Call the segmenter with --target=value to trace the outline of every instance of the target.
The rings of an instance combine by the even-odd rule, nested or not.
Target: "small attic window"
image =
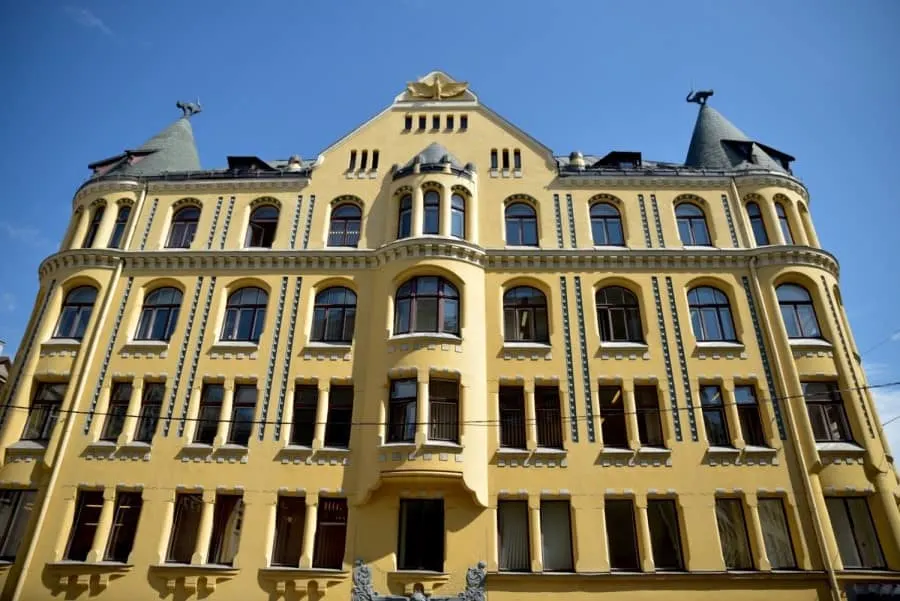
[[[418,129],[421,130],[425,130],[426,128],[426,116],[424,115],[420,115],[418,121]]]
[[[440,122],[441,120],[439,115],[433,115],[432,120],[432,130],[436,130],[440,129]]]
[[[468,119],[467,115],[460,115],[460,130],[466,130],[468,127]]]
[[[411,115],[407,115],[405,116],[404,125],[404,129],[405,131],[409,131],[412,129],[413,119]]]
[[[454,127],[454,116],[452,115],[447,115],[446,120],[446,129],[451,131]]]

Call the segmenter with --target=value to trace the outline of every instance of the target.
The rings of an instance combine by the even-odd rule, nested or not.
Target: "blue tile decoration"
[[[786,440],[786,431],[781,412],[776,389],[767,350],[757,312],[749,280],[747,276],[742,276],[742,283],[747,299],[754,328],[757,344],[760,350],[761,359],[763,366],[766,378],[769,396],[772,401],[773,408],[780,437],[782,440]]]
[[[558,193],[553,195],[555,214],[556,230],[557,244],[560,249],[564,247],[563,236],[562,220],[560,200]]]
[[[100,392],[107,373],[114,347],[123,318],[128,299],[133,286],[134,280],[134,276],[129,276],[117,311],[111,334],[108,341],[101,365],[99,375],[93,391],[89,408],[85,417],[84,429],[83,430],[84,434],[88,434],[94,415]],[[98,323],[96,327],[99,328],[103,325]]]
[[[572,442],[578,442],[577,405],[575,394],[575,382],[572,352],[570,325],[568,307],[567,280],[565,276],[560,276],[561,298],[561,306],[563,321],[563,326],[564,342],[566,362],[567,383],[569,407],[570,430]]]
[[[283,418],[285,397],[290,383],[288,379],[293,353],[293,348],[294,336],[302,283],[302,277],[298,276],[295,279],[295,284],[290,317],[289,322],[284,360],[281,378],[281,384],[278,401],[274,432],[274,437],[276,441],[280,441],[281,431],[281,423]]]
[[[870,416],[867,409],[867,405],[863,398],[864,394],[857,376],[856,371],[853,366],[853,361],[846,338],[843,331],[842,322],[838,314],[832,295],[825,277],[821,276],[822,285],[830,310],[832,317],[851,376],[853,383],[855,395],[859,398],[859,406],[861,407],[868,431],[871,438],[875,438],[875,434]]]
[[[316,199],[316,195],[310,195],[309,202],[309,206],[305,225],[302,248],[307,249],[309,240],[314,210]]]
[[[653,211],[656,230],[660,248],[665,248],[666,245],[660,218],[659,210],[657,200],[655,194],[651,194],[650,197]]]
[[[172,381],[166,415],[163,424],[163,437],[168,436],[169,429],[175,406],[175,401],[184,367],[191,334],[195,320],[196,310],[199,302],[199,298],[203,281],[203,276],[199,276],[196,283],[189,310],[186,321],[186,330],[180,347],[178,360],[176,364],[175,373]]]
[[[673,287],[672,278],[668,276],[666,278],[666,285],[674,327],[677,348],[684,387],[684,391],[688,413],[688,418],[693,442],[698,440],[698,434],[692,399],[692,392],[680,324],[677,306],[675,299]]]
[[[223,228],[220,240],[220,250],[224,249],[231,220],[235,204],[235,196],[230,197],[230,198],[228,207],[223,224]]]
[[[571,247],[573,248],[577,248],[577,244],[576,229],[574,215],[573,202],[571,194],[566,194],[567,213],[568,219],[568,225]]]
[[[638,194],[638,201],[642,223],[642,228],[646,247],[651,248],[653,247],[645,203],[644,194]]]
[[[260,421],[258,431],[258,436],[259,440],[264,440],[269,403],[271,395],[271,387],[273,380],[279,345],[283,312],[288,283],[288,276],[283,276],[280,289],[280,293],[276,312],[272,345],[268,364],[266,372],[266,378],[263,391],[263,403],[261,408]]]
[[[294,214],[291,228],[290,243],[290,248],[295,250],[295,246],[300,216],[303,200],[303,195],[298,195]]]
[[[734,247],[737,248],[739,244],[731,211],[729,202],[726,194],[722,194],[721,198],[731,238]]]
[[[585,399],[585,412],[587,423],[587,427],[588,441],[595,442],[594,420],[593,418],[591,384],[591,379],[589,366],[582,292],[581,280],[580,276],[574,276],[575,283],[576,305],[578,324],[581,361],[582,375]]]
[[[22,357],[15,367],[12,381],[7,384],[5,397],[3,400],[4,405],[0,414],[0,429],[2,429],[6,419],[9,408],[8,403],[14,399],[26,364],[33,348],[37,335],[42,323],[50,300],[55,290],[57,281],[55,279],[50,281],[48,288],[42,299],[38,313],[27,339],[19,352],[17,352],[16,357]]]
[[[140,246],[140,250],[145,250],[153,222],[154,217],[158,206],[159,200],[158,198],[154,198],[152,202],[147,222],[142,238]]]
[[[677,401],[677,397],[675,381],[670,353],[667,333],[659,285],[657,276],[652,276],[651,280],[657,315],[658,329],[660,334],[669,392],[674,428],[677,441],[682,441],[682,431],[680,421],[680,414]]]
[[[212,301],[214,294],[217,276],[211,276],[201,320],[199,321],[203,326],[198,335],[193,355],[185,393],[181,417],[179,423],[178,434],[179,438],[183,435],[192,391],[194,384],[198,363],[202,350],[208,323],[207,322]]]
[[[212,249],[216,228],[220,214],[223,203],[224,198],[219,195],[216,205],[208,239],[207,244],[207,250]]]

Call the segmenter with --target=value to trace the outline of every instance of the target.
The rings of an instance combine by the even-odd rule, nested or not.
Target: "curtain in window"
[[[526,501],[500,501],[498,505],[498,534],[500,551],[499,566],[501,570],[518,571],[530,571],[530,561],[528,507]]]
[[[775,569],[787,569],[796,567],[791,539],[783,505],[782,499],[760,499],[758,505],[759,516],[763,534],[767,556],[771,565]]]
[[[752,569],[753,565],[747,535],[741,501],[736,499],[717,499],[716,504],[716,513],[718,529],[724,559],[727,569]]]
[[[570,519],[570,509],[568,501],[543,501],[541,505],[541,526],[543,565],[544,571],[573,571],[573,564]]]
[[[242,522],[243,506],[242,498],[234,495],[219,496],[216,504],[213,523],[213,532],[208,561],[213,564],[232,565],[238,550]]]

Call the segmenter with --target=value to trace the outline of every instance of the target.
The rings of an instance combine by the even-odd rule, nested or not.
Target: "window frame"
[[[666,448],[665,435],[662,424],[662,409],[660,403],[659,390],[656,385],[636,384],[634,388],[635,407],[638,424],[638,438],[641,447]],[[653,436],[650,431],[655,429],[658,438]],[[652,403],[649,395],[652,390]]]
[[[611,572],[641,572],[641,556],[639,547],[635,514],[635,503],[633,498],[613,497],[606,497],[604,501],[604,517],[606,525],[607,545],[609,552],[609,563]],[[630,525],[630,540],[628,540],[628,532],[618,529],[617,526],[626,526]],[[629,557],[625,557],[630,542],[630,550]],[[627,517],[628,523],[623,522]]]
[[[104,491],[100,489],[79,489],[77,493],[75,510],[70,528],[65,552],[63,556],[66,561],[81,562],[86,561],[94,544],[104,504]]]
[[[185,249],[190,249],[195,238],[201,213],[201,209],[194,205],[187,205],[178,209],[173,213],[166,244],[166,248]]]
[[[418,413],[417,407],[418,395],[418,383],[416,378],[399,378],[390,380],[388,404],[388,413],[386,439],[387,443],[409,443],[415,441]],[[401,391],[401,386],[412,386],[412,393]],[[402,419],[400,410],[402,408]]]
[[[107,441],[116,442],[119,438],[123,431],[125,421],[127,416],[127,412],[133,392],[133,383],[130,381],[114,381],[110,392],[110,396],[102,432],[100,438],[101,441]]]
[[[25,425],[20,439],[45,444],[51,439],[59,418],[67,390],[67,383],[57,382],[37,382],[35,390],[29,407]],[[50,398],[55,390],[59,398]],[[37,428],[32,422],[33,418],[38,421]]]
[[[730,304],[730,298],[726,293],[718,288],[707,285],[700,285],[689,290],[687,294],[690,318],[693,332],[697,342],[718,342],[739,343],[737,332]],[[708,331],[706,318],[710,311],[714,312],[719,336],[714,336]],[[702,301],[700,297],[701,291],[711,291],[715,299],[711,302]],[[728,336],[729,331],[733,336]],[[692,299],[693,294],[696,300]]]
[[[441,228],[441,204],[442,200],[440,191],[430,188],[423,191],[422,235],[439,235]]]
[[[139,525],[143,507],[142,490],[117,490],[114,503],[113,518],[103,556],[104,561],[111,562],[126,563],[133,550],[137,531]],[[123,557],[121,551],[116,549],[120,541],[127,550]]]
[[[466,235],[466,198],[461,194],[454,191],[451,195],[450,222],[451,227],[450,236],[465,239]]]
[[[81,341],[86,333],[91,319],[98,292],[96,287],[89,285],[80,285],[68,290],[63,300],[59,317],[53,336],[54,339],[74,340]],[[92,294],[90,300],[81,300],[74,298],[79,294]]]
[[[252,436],[255,423],[255,415],[259,392],[255,384],[236,384],[234,387],[232,407],[229,422],[226,444],[247,447]],[[246,416],[246,409],[250,409],[250,419],[240,418],[242,414]]]
[[[240,288],[230,293],[226,301],[225,312],[220,340],[226,342],[247,342],[258,343],[264,329],[268,300],[268,292],[261,287],[249,285]],[[249,333],[245,336],[240,334],[240,326],[244,312],[251,312]],[[253,289],[257,292],[255,302],[244,302],[242,296]],[[259,302],[261,293],[263,300]]]
[[[684,201],[677,204],[675,208],[676,221],[680,240],[684,246],[707,247],[714,246],[712,242],[712,237],[706,217],[706,211],[699,205],[689,201]],[[692,209],[696,211],[688,213],[688,211]]]
[[[307,506],[305,497],[279,494],[276,504],[275,534],[273,538],[273,545],[270,563],[270,567],[284,567],[296,569],[299,565],[302,554],[303,541],[306,534],[305,529]]]
[[[394,335],[419,334],[448,334],[459,337],[461,329],[461,301],[459,292],[454,284],[442,276],[424,275],[411,277],[398,287],[394,296]],[[433,302],[437,311],[434,317],[435,329],[427,329],[419,325],[420,304]],[[450,305],[455,305],[456,323],[456,329],[446,328],[446,321],[448,314],[448,309]],[[436,292],[419,292],[420,287],[429,279],[435,280]],[[404,303],[407,307],[407,319],[408,323],[404,326],[401,322],[402,312],[400,308]]]
[[[844,442],[855,443],[853,432],[848,416],[845,403],[841,394],[840,386],[833,380],[825,381],[814,380],[800,382],[814,438],[816,443],[836,442]],[[817,424],[821,427],[825,427],[828,431],[828,435],[820,437],[820,432],[817,432]],[[821,391],[808,392],[808,387],[824,387]],[[830,418],[837,416],[835,422]]]
[[[783,497],[759,497],[757,501],[757,509],[767,557],[773,570],[793,570],[798,568],[795,548],[785,501]],[[790,554],[790,561],[786,563],[777,563],[777,553],[771,553],[770,542],[776,544],[776,528],[780,528],[783,524],[783,532]],[[774,503],[778,504],[781,521],[779,525],[767,524],[769,513],[763,510],[763,507]]]
[[[754,240],[757,246],[765,246],[770,245],[770,241],[765,222],[759,204],[755,201],[750,201],[746,203],[745,207],[752,232],[754,236]]]
[[[778,220],[780,229],[786,245],[794,245],[795,241],[789,219],[785,209],[781,202],[774,202],[776,213]]]
[[[600,200],[592,203],[589,207],[589,215],[593,246],[605,246],[626,247],[623,221],[620,210],[612,203],[606,200]],[[603,233],[599,237],[598,233]],[[598,241],[598,237],[603,239]]]
[[[213,515],[207,554],[207,565],[233,566],[238,553],[245,523],[245,506],[243,495],[239,493],[217,493],[213,509]]]
[[[538,247],[540,238],[538,223],[537,209],[531,204],[523,200],[517,200],[506,205],[504,209],[504,228],[507,246]],[[527,229],[529,225],[533,225],[533,232]],[[510,237],[511,228],[515,235]]]
[[[549,344],[550,340],[549,319],[549,312],[547,298],[543,291],[535,287],[527,285],[519,285],[507,289],[503,294],[504,336],[504,342],[522,342],[542,344]],[[523,317],[528,317],[528,326],[521,326]]]
[[[518,499],[497,499],[497,510],[498,571],[520,573],[531,572],[531,535],[529,522],[530,514],[527,501]],[[504,541],[507,541],[516,548],[505,547]],[[524,557],[516,557],[516,550],[520,555],[524,552]],[[510,541],[510,537],[516,539]]]
[[[734,388],[734,397],[739,419],[739,426],[744,442],[748,445],[760,447],[768,447],[768,441],[763,425],[759,400],[756,387],[751,384],[737,384]]]
[[[37,495],[37,490],[29,489],[4,488],[0,490],[0,500],[9,506],[8,517],[4,523],[0,524],[0,561],[6,561],[14,563],[25,534],[28,530],[34,509],[35,500]]]
[[[648,498],[647,503],[648,531],[650,535],[653,561],[656,571],[674,571],[679,572],[685,570],[684,551],[684,544],[681,534],[681,518],[676,499],[670,498]],[[667,544],[657,544],[654,525],[656,516],[663,520],[664,535],[668,535],[669,540]],[[674,519],[674,525],[666,524],[661,512],[655,512],[653,508],[661,508],[666,507],[671,513],[670,517]],[[675,562],[662,561],[666,553],[670,553]]]
[[[346,551],[348,508],[346,499],[334,497],[320,497],[317,509],[317,520],[312,561],[312,569],[343,569],[343,558]],[[328,545],[333,543],[330,537],[336,541],[340,537],[340,545],[335,549],[331,549]],[[324,561],[329,558],[333,561]]]
[[[595,307],[597,315],[599,333],[601,342],[628,342],[640,344],[645,344],[645,338],[640,303],[636,294],[626,287],[617,285],[609,285],[598,289],[595,294]],[[610,299],[610,293],[621,294],[622,300],[618,303]],[[624,337],[617,335],[617,325],[626,332]]]
[[[627,427],[627,422],[624,398],[624,391],[621,385],[613,384],[601,384],[598,388],[598,408],[601,420],[601,434],[604,448],[630,449]]]
[[[352,432],[352,421],[355,391],[352,384],[332,384],[329,390],[327,411],[323,445],[327,448],[338,448],[345,449],[349,448]]]
[[[177,492],[174,504],[173,516],[165,558],[165,563],[172,564],[187,565],[191,563],[191,558],[196,546],[199,535],[199,528],[202,515],[204,502],[202,493],[196,492]]]
[[[573,546],[574,538],[572,530],[571,503],[569,499],[541,499],[540,506],[540,519],[541,543],[544,572],[561,572],[566,573],[575,571],[574,560],[574,550]],[[549,565],[548,541],[551,535],[556,538],[564,535],[568,543],[568,557],[565,565],[555,566]],[[567,528],[550,528],[548,514],[551,507],[560,507],[564,505],[566,510],[563,514],[561,509],[559,515],[565,515],[567,522]],[[553,542],[559,543],[563,542],[564,538]]]
[[[315,295],[310,341],[328,344],[352,344],[355,331],[355,321],[358,297],[353,290],[345,286],[335,285],[321,290]],[[340,335],[336,337],[329,327],[336,318],[340,323]],[[329,296],[343,293],[343,299],[333,298]]]
[[[93,247],[104,215],[106,207],[105,203],[101,203],[95,207],[92,213],[90,222],[82,243],[82,248],[89,249]]]
[[[445,544],[446,534],[445,530],[446,516],[446,509],[443,498],[433,499],[420,499],[400,498],[398,523],[397,570],[412,570],[443,573],[446,562]]]
[[[804,286],[789,282],[778,285],[775,290],[781,316],[789,339],[824,339],[819,323],[815,304],[810,293]],[[794,298],[782,298],[783,295],[801,293],[806,299],[798,300]],[[803,313],[808,311],[807,318],[811,315],[812,319],[812,324],[808,324],[809,320],[803,318]],[[812,325],[812,329],[807,328]]]
[[[460,383],[458,379],[430,377],[428,388],[429,419],[428,428],[428,440],[458,444],[460,426],[459,422],[460,388]],[[445,414],[440,417],[435,416],[440,413]]]
[[[413,204],[412,193],[406,193],[399,198],[398,205],[398,218],[397,239],[403,239],[408,238],[412,236],[412,222]]]
[[[500,384],[498,392],[498,413],[500,422],[499,435],[499,447],[508,449],[525,450],[527,446],[527,438],[525,396],[524,386]]]
[[[727,571],[751,571],[756,569],[753,550],[750,544],[746,513],[742,499],[730,497],[717,497],[715,504],[715,513],[723,560]],[[723,535],[724,527],[721,518],[721,514],[726,514],[730,518],[739,516],[742,528],[743,537],[739,531],[734,533],[738,538],[733,541],[743,547],[749,564],[741,564],[729,565],[728,553],[726,553],[726,540]],[[724,510],[726,506],[737,507],[737,512],[733,515],[728,515],[729,511]],[[742,549],[736,548],[732,554],[741,555]],[[737,528],[738,524],[731,524],[732,528]]]
[[[134,442],[152,443],[152,440],[155,435],[162,409],[162,404],[165,393],[165,382],[145,382],[142,392],[142,396],[140,412],[136,426],[134,437]],[[149,438],[145,437],[143,433],[149,430]],[[154,396],[158,391],[158,399]],[[148,426],[152,423],[152,427]]]
[[[728,419],[721,384],[701,384],[699,388],[699,395],[707,442],[712,447],[733,447],[733,441],[731,429]],[[713,428],[711,424],[713,416],[717,417],[719,421],[719,427]],[[721,438],[717,436],[716,432],[721,433]]]
[[[217,434],[225,392],[224,383],[205,383],[202,388],[193,440],[193,444],[202,444],[213,445]],[[215,414],[214,418],[207,414]]]
[[[826,496],[825,500],[830,523],[834,531],[839,553],[844,569],[849,570],[882,569],[887,567],[883,547],[874,522],[868,497],[864,496]],[[838,503],[849,527],[849,533],[854,545],[854,550],[859,561],[859,565],[847,565],[851,562],[845,556],[841,547],[843,537],[839,535],[835,526],[835,518],[832,507]],[[869,564],[868,557],[864,557],[864,550],[861,545],[860,536],[863,530],[867,530],[874,540],[874,545],[870,550],[876,554],[877,562]],[[865,526],[857,524],[849,503],[863,503],[865,507],[867,520]]]
[[[538,448],[545,449],[564,450],[564,438],[562,418],[562,407],[558,386],[550,385],[536,385],[534,391],[537,441]]]
[[[251,211],[248,222],[247,229],[245,236],[244,247],[250,249],[272,249],[276,238],[280,216],[280,209],[276,205],[268,203],[256,205]],[[274,212],[274,217],[267,213],[266,211]]]
[[[124,238],[125,231],[131,215],[131,205],[127,204],[122,204],[118,208],[112,231],[107,246],[109,248],[116,249],[120,249]]]
[[[181,305],[183,301],[183,294],[181,290],[173,286],[161,286],[150,291],[146,296],[143,302],[137,328],[134,339],[138,341],[159,341],[168,342],[171,338],[177,325]],[[163,330],[161,334],[156,333],[157,321],[165,317]],[[161,297],[168,292],[172,298],[167,302],[158,301],[157,298]]]
[[[354,202],[342,202],[333,208],[330,215],[328,236],[326,246],[331,247],[358,248],[361,231],[362,209]]]
[[[305,384],[299,383],[295,385],[293,404],[293,410],[291,430],[289,441],[289,445],[311,448],[314,440],[317,410],[320,391],[317,384]]]

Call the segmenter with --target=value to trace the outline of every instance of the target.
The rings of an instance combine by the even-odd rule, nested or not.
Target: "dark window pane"
[[[625,499],[607,499],[605,503],[605,513],[609,552],[610,567],[614,570],[639,570],[640,566],[635,525],[633,501]]]
[[[674,500],[648,499],[647,511],[655,568],[659,570],[680,570],[684,569],[682,554],[677,506]]]

